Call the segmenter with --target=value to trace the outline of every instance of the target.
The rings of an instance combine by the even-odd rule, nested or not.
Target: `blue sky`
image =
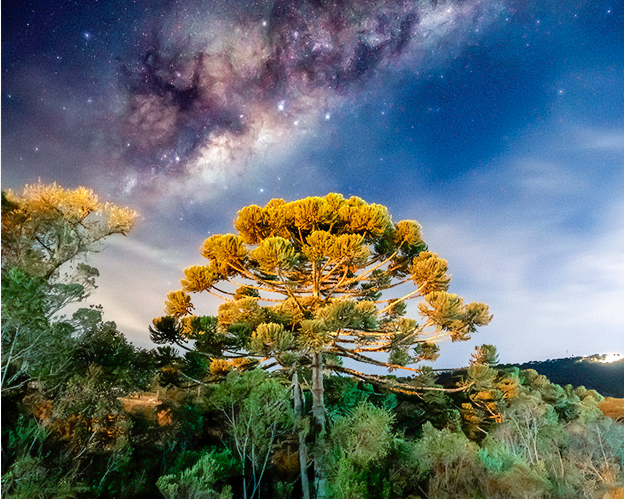
[[[56,6],[36,1],[3,3],[2,74],[2,187],[15,189],[39,179],[69,187],[86,184],[103,198],[139,210],[142,219],[128,238],[113,239],[91,262],[101,270],[100,287],[90,300],[104,305],[105,313],[134,343],[148,347],[150,319],[162,314],[166,292],[177,288],[184,266],[202,262],[197,248],[211,234],[231,231],[238,208],[280,197],[288,200],[336,191],[388,206],[395,220],[418,219],[430,248],[448,260],[453,279],[451,290],[468,300],[488,302],[495,319],[468,343],[443,345],[437,367],[464,366],[475,344],[496,344],[502,361],[513,362],[624,351],[621,314],[624,286],[624,14],[620,3],[605,1],[435,1],[254,2],[182,0],[175,2],[82,2]],[[217,305],[206,300],[200,313],[215,313]]]

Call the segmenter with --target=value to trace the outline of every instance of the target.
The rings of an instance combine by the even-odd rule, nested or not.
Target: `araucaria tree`
[[[217,374],[259,362],[265,367],[278,365],[295,373],[299,369],[311,369],[312,416],[318,430],[315,448],[315,477],[317,497],[326,497],[323,433],[325,422],[323,376],[328,371],[347,374],[385,386],[390,389],[417,393],[424,388],[416,383],[391,381],[353,368],[358,363],[395,370],[419,371],[415,364],[423,360],[435,360],[440,340],[462,341],[491,319],[486,305],[481,303],[464,304],[462,298],[448,292],[450,280],[446,261],[428,250],[422,238],[420,225],[411,219],[394,223],[385,206],[367,203],[356,197],[346,199],[337,193],[322,197],[311,197],[292,202],[274,198],[264,208],[254,205],[242,208],[234,224],[238,234],[214,235],[204,242],[201,252],[209,264],[186,268],[181,290],[170,293],[166,303],[167,317],[155,319],[151,336],[160,341],[196,340],[201,350],[211,356],[211,373]],[[223,298],[216,322],[194,316],[190,294],[206,292]],[[405,317],[408,301],[417,300],[418,320]]]

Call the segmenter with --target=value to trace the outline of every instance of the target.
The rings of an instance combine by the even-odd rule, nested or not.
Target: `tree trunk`
[[[321,351],[313,354],[312,371],[312,410],[313,420],[316,432],[316,439],[314,456],[315,466],[315,477],[316,499],[326,499],[327,493],[326,458],[325,429],[325,414],[324,397],[323,374],[323,359]]]
[[[305,435],[300,427],[298,430],[299,448],[299,455],[301,480],[303,499],[310,499],[310,491],[307,470],[307,466],[308,454],[307,445],[305,441]],[[296,371],[293,376],[294,396],[294,408],[297,419],[302,417],[302,404],[300,387],[298,381],[298,375]]]

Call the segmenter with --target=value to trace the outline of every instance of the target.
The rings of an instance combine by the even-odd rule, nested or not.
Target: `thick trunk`
[[[313,354],[312,371],[312,409],[313,421],[317,435],[316,440],[314,457],[315,465],[315,477],[316,499],[325,499],[327,495],[326,456],[325,431],[325,414],[324,397],[323,374],[323,359],[321,351]]]
[[[298,430],[299,446],[299,455],[301,480],[303,499],[310,499],[310,492],[307,469],[308,452],[304,434],[301,429]],[[294,393],[294,407],[296,416],[300,418],[302,414],[302,404],[300,387],[298,381],[298,375],[296,371],[293,377]]]

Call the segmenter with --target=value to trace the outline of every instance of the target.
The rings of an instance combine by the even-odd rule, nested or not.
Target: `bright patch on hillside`
[[[610,363],[618,361],[624,359],[624,358],[621,354],[617,353],[612,353],[604,356],[604,358],[599,362],[606,363]]]

